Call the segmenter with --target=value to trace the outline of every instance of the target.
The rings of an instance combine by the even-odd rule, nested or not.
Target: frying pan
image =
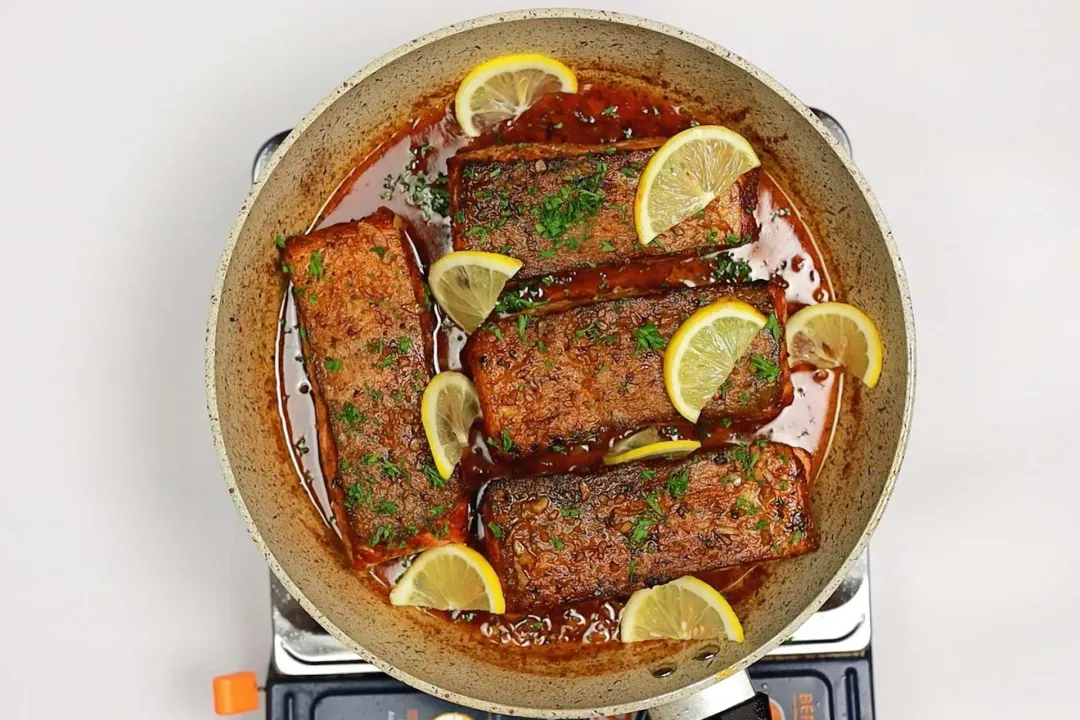
[[[906,443],[914,392],[914,328],[907,285],[889,228],[868,186],[824,126],[801,102],[753,65],[700,37],[656,22],[607,12],[562,9],[522,11],[480,18],[439,30],[390,52],[345,81],[288,135],[242,206],[223,255],[212,297],[207,336],[206,387],[212,430],[228,489],[273,572],[313,617],[346,646],[387,673],[426,692],[485,711],[554,718],[619,714],[652,707],[656,716],[702,716],[746,697],[745,669],[788,636],[828,598],[865,547],[894,485]],[[347,173],[417,108],[448,100],[465,72],[486,59],[515,52],[538,52],[558,57],[580,73],[635,78],[704,113],[716,116],[752,141],[765,166],[795,198],[820,246],[841,299],[859,306],[878,322],[886,349],[883,375],[872,392],[845,382],[832,447],[812,488],[812,507],[822,546],[816,553],[772,564],[767,581],[739,610],[745,631],[745,643],[656,643],[586,646],[558,654],[495,647],[468,629],[413,608],[392,608],[381,594],[351,570],[327,535],[291,464],[278,408],[274,362],[278,314],[285,287],[272,237],[304,232]],[[761,706],[752,702],[738,711],[748,718]]]

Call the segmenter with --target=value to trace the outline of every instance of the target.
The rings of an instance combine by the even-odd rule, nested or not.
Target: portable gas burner
[[[267,717],[271,720],[343,720],[347,718],[398,720],[432,720],[447,713],[457,713],[455,720],[470,720],[484,716],[496,720],[498,716],[473,710],[420,692],[392,678],[347,649],[320,627],[271,575],[273,650],[266,685]],[[830,599],[795,634],[748,670],[753,688],[769,695],[773,720],[873,720],[870,593],[867,555],[862,556]],[[253,171],[256,178],[287,133],[280,133],[266,142],[257,153]],[[836,120],[821,110],[813,110],[850,155],[848,135]],[[619,720],[645,720],[643,712]],[[701,716],[711,715],[703,704]]]

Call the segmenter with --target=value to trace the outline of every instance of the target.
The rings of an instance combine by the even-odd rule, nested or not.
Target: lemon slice
[[[639,182],[634,207],[636,231],[640,242],[645,246],[658,236],[704,208],[719,195],[727,190],[741,174],[760,165],[760,161],[750,144],[739,134],[725,127],[701,125],[678,133],[661,146],[646,165]]]
[[[612,455],[616,455],[651,444],[664,441],[664,439],[660,434],[656,428],[649,427],[615,442],[607,454]]]
[[[868,387],[874,387],[880,377],[884,350],[879,332],[873,321],[859,309],[847,304],[835,302],[826,302],[804,308],[793,315],[787,322],[786,340],[792,364],[808,363],[820,368],[842,367],[857,377]]]
[[[438,473],[445,479],[450,477],[469,443],[469,433],[473,422],[482,416],[477,392],[471,380],[459,372],[447,371],[438,374],[429,382],[423,393],[421,405],[421,417],[425,433]]]
[[[475,550],[461,544],[450,544],[429,549],[420,554],[401,577],[390,593],[390,602],[396,606],[415,606],[446,610],[463,610],[484,611],[500,614],[505,612],[505,602],[499,579],[488,561]]]
[[[613,465],[638,460],[661,456],[668,457],[676,457],[688,454],[701,446],[701,442],[690,440],[667,440],[640,446],[621,452],[610,452],[602,458],[605,465]]]
[[[432,292],[440,307],[465,331],[471,333],[485,320],[494,308],[507,281],[516,274],[523,264],[520,260],[499,254],[479,251],[461,251],[450,253],[437,260],[430,268],[429,282]]]
[[[620,625],[620,638],[622,642],[636,642],[650,640],[695,640],[725,637],[729,640],[741,643],[744,638],[742,627],[734,611],[720,593],[706,583],[692,576],[684,576],[666,584],[636,591],[630,598],[623,610]]]
[[[577,78],[571,69],[555,59],[539,54],[518,54],[499,57],[480,64],[469,72],[460,85],[455,98],[455,112],[458,122],[467,136],[476,137],[499,122],[519,116],[542,96],[554,92],[577,93]]]
[[[679,413],[692,422],[697,422],[702,408],[710,401],[747,349],[755,335],[765,326],[768,319],[750,305],[733,298],[724,298],[698,310],[681,325],[670,341],[664,357],[664,381],[669,397]]]

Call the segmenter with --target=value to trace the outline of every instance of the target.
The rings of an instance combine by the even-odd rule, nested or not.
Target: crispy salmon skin
[[[664,424],[680,418],[665,390],[662,363],[665,345],[681,324],[699,308],[727,296],[735,297],[776,318],[775,331],[766,325],[757,335],[724,384],[702,411],[701,420],[767,421],[794,399],[786,351],[781,341],[787,308],[782,289],[770,283],[754,283],[745,285],[712,285],[607,301],[556,312],[496,319],[481,327],[467,343],[463,362],[472,374],[480,399],[486,435],[523,454],[586,442],[602,431],[633,429],[652,424]]]
[[[605,145],[527,144],[505,145],[458,153],[448,163],[453,242],[456,250],[483,250],[508,255],[525,262],[517,278],[522,279],[588,266],[617,264],[637,259],[737,246],[756,240],[759,230],[753,215],[757,204],[759,169],[746,172],[723,194],[698,213],[643,247],[638,240],[633,219],[634,201],[641,172],[665,139],[644,139]]]
[[[394,214],[383,208],[364,220],[339,224],[287,240],[283,255],[284,267],[291,276],[301,323],[305,362],[314,387],[320,442],[320,455],[338,525],[355,567],[367,566],[444,543],[464,541],[467,533],[467,499],[458,474],[445,481],[435,471],[420,417],[420,398],[432,374],[429,361],[433,321],[409,244]]]
[[[480,511],[485,528],[485,552],[500,578],[508,608],[521,612],[541,610],[592,598],[625,597],[638,588],[666,582],[679,576],[753,562],[790,557],[815,550],[818,543],[809,508],[809,455],[803,450],[760,441],[709,453],[697,453],[680,461],[641,462],[615,466],[588,475],[570,474],[493,481],[485,492]]]

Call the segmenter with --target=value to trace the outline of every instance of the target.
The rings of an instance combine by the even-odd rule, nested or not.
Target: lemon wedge
[[[636,231],[640,242],[646,246],[658,236],[704,208],[719,195],[727,190],[741,174],[760,165],[760,161],[750,144],[739,134],[725,127],[701,125],[678,133],[660,147],[647,164],[641,176],[636,194],[634,211]]]
[[[466,75],[455,96],[455,113],[459,124],[467,136],[476,137],[502,121],[518,117],[542,96],[554,92],[577,93],[577,78],[571,69],[559,61],[543,55],[530,53],[504,56],[493,59],[476,66]]]
[[[438,472],[445,480],[450,477],[469,443],[469,433],[473,422],[482,416],[477,392],[471,380],[461,373],[447,370],[433,377],[424,390],[421,403],[421,418],[425,433]]]
[[[664,357],[664,377],[667,393],[679,413],[692,422],[697,422],[702,408],[710,401],[747,349],[754,337],[766,324],[767,318],[751,306],[733,298],[724,298],[696,311],[682,324],[670,341]]]
[[[786,340],[792,364],[807,363],[819,368],[843,368],[871,388],[875,386],[881,374],[884,350],[880,334],[875,324],[865,313],[851,305],[835,302],[827,302],[802,308],[787,321]]]
[[[665,440],[635,447],[619,452],[612,451],[602,457],[604,465],[613,465],[656,457],[677,457],[685,455],[701,447],[701,442],[690,440]]]
[[[464,545],[450,544],[429,549],[420,554],[401,577],[390,593],[390,602],[396,606],[415,606],[446,610],[462,610],[485,611],[498,614],[505,613],[505,601],[499,579],[488,561],[479,553]]]
[[[520,260],[499,254],[479,251],[459,251],[450,253],[438,259],[430,268],[428,281],[432,292],[439,305],[453,321],[469,333],[479,327],[493,310],[507,281],[519,271],[523,264]]]
[[[684,576],[666,584],[636,591],[624,607],[620,623],[620,639],[624,643],[652,640],[695,640],[725,637],[729,640],[741,643],[744,638],[742,627],[733,609],[720,593],[706,583],[692,576]]]

